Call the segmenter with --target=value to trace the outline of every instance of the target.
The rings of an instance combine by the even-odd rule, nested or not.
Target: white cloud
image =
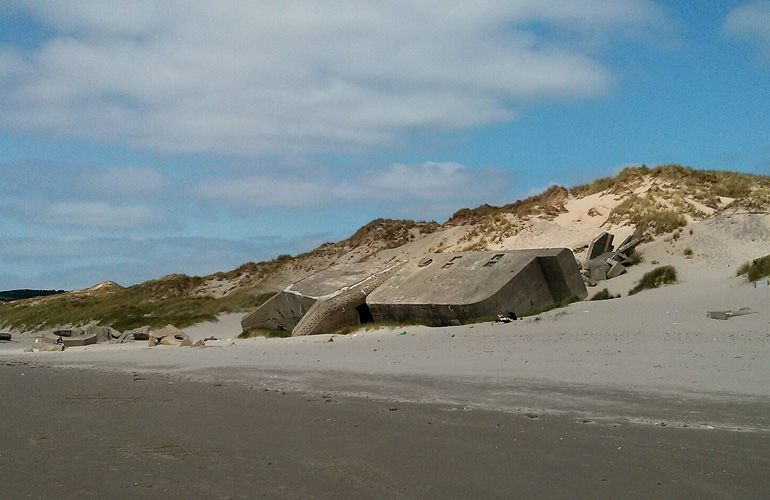
[[[495,124],[515,119],[519,102],[533,100],[590,98],[603,95],[614,82],[610,69],[574,46],[543,35],[532,26],[546,26],[576,34],[600,31],[621,34],[659,27],[666,22],[661,9],[649,0],[617,0],[610,3],[598,0],[494,0],[461,4],[445,0],[374,2],[303,0],[226,1],[133,1],[128,8],[93,0],[77,2],[41,0],[13,3],[57,30],[57,35],[35,50],[0,46],[0,85],[0,124],[10,129],[90,139],[177,152],[209,152],[254,155],[351,150],[402,140],[413,130],[440,132]]]
[[[146,168],[110,167],[103,170],[99,170],[83,175],[79,184],[81,191],[92,196],[112,198],[146,198],[158,195],[170,187],[170,180],[158,171]]]
[[[202,200],[212,202],[216,204],[248,209],[273,207],[298,209],[317,208],[335,201],[340,194],[336,187],[328,181],[320,179],[310,181],[298,178],[276,178],[261,175],[238,178],[219,179],[198,183],[193,189],[194,194]]]
[[[248,211],[259,208],[278,208],[302,210],[318,208],[328,208],[369,204],[378,204],[384,207],[398,206],[398,215],[420,218],[444,218],[463,206],[473,206],[483,203],[504,203],[514,187],[510,179],[510,172],[497,168],[471,169],[461,164],[450,162],[426,162],[421,164],[394,164],[382,170],[360,172],[353,178],[341,180],[320,177],[309,180],[294,178],[277,179],[266,176],[255,176],[220,179],[199,183],[193,187],[194,194],[199,198],[212,204]]]
[[[758,38],[770,41],[770,1],[760,1],[743,5],[734,9],[729,13],[723,26],[724,31],[728,34],[748,40],[752,40]]]
[[[770,1],[758,1],[737,7],[729,13],[722,27],[723,33],[733,38],[749,43],[758,47],[770,61]]]
[[[104,201],[118,199],[150,199],[161,196],[168,199],[172,191],[171,181],[159,171],[147,168],[120,167],[116,166],[105,168],[97,166],[34,161],[27,161],[14,164],[0,164],[0,183],[3,187],[0,198],[11,195],[25,199],[72,200],[73,198]]]
[[[54,227],[68,227],[87,228],[101,230],[165,230],[180,224],[150,207],[138,205],[115,205],[103,202],[63,202],[50,204],[30,202],[19,202],[5,207],[8,214],[26,223]]]

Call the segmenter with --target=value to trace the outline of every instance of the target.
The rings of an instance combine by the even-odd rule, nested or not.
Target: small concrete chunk
[[[158,330],[150,333],[148,345],[155,346],[159,344],[173,346],[192,346],[193,344],[189,337],[180,329],[172,325],[168,325]]]
[[[637,247],[641,243],[642,239],[640,235],[634,234],[626,238],[617,249],[617,252],[627,254]]]
[[[603,280],[607,280],[607,273],[610,267],[606,262],[600,261],[593,261],[588,263],[588,269],[590,274],[590,278],[597,282]]]
[[[624,273],[626,269],[621,263],[615,262],[610,268],[606,275],[608,279],[612,279]]]
[[[132,335],[135,340],[149,340],[149,336],[151,330],[149,326],[145,326],[129,330],[123,333],[127,334]]]

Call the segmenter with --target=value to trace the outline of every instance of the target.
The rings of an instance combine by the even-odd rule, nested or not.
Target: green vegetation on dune
[[[604,289],[596,293],[589,299],[590,301],[607,300],[621,297],[618,295],[612,295],[606,287]]]
[[[415,238],[413,231],[421,235],[431,233],[438,229],[439,224],[435,222],[417,222],[410,220],[401,220],[385,219],[379,218],[362,227],[347,240],[344,241],[351,247],[356,247],[366,244],[377,242],[384,243],[386,248],[395,248],[403,245],[411,241]]]
[[[629,290],[629,295],[633,295],[643,290],[657,288],[667,284],[673,284],[677,282],[677,273],[675,268],[670,265],[658,267],[649,272],[645,273],[642,278],[633,289]]]
[[[750,210],[767,210],[770,206],[770,177],[725,171],[711,171],[697,170],[679,165],[665,165],[651,169],[645,166],[626,168],[616,176],[601,179],[571,189],[571,194],[579,198],[599,193],[607,193],[623,196],[623,201],[611,211],[607,221],[617,224],[625,222],[632,224],[639,232],[647,236],[666,234],[687,225],[687,215],[697,220],[707,216],[709,210],[714,211],[729,207]],[[644,186],[643,193],[637,190]]]
[[[657,235],[666,234],[687,225],[687,220],[681,212],[666,208],[663,203],[635,195],[631,195],[612,210],[608,218],[609,222],[618,223],[626,220],[643,233]]]
[[[259,305],[271,297],[274,293],[257,293],[247,290],[239,291],[218,299],[208,296],[198,296],[189,294],[202,278],[193,278],[182,275],[174,275],[119,290],[101,294],[70,293],[58,296],[35,300],[28,300],[0,305],[0,323],[8,328],[27,329],[42,329],[65,325],[81,325],[96,320],[100,325],[111,326],[121,331],[142,326],[161,327],[171,323],[180,328],[205,321],[215,321],[218,314],[230,312],[244,311]]]
[[[447,225],[473,224],[487,217],[502,214],[511,214],[523,218],[535,215],[546,217],[554,217],[566,211],[564,205],[570,192],[563,187],[555,185],[550,187],[540,194],[499,207],[485,204],[473,209],[463,208],[454,213],[452,217],[447,221]]]
[[[573,196],[582,197],[606,191],[616,194],[620,194],[631,188],[638,186],[646,179],[650,179],[661,184],[670,184],[709,207],[716,203],[715,197],[725,197],[737,199],[749,197],[766,199],[770,193],[770,177],[765,176],[726,171],[700,170],[673,164],[650,168],[645,166],[625,168],[616,176],[599,179],[591,183],[573,187],[570,192]]]
[[[737,272],[737,276],[746,275],[748,281],[751,282],[759,280],[766,277],[770,277],[770,255],[767,255],[746,263],[739,268]]]
[[[456,211],[446,225],[476,224],[499,214],[511,214],[523,219],[535,216],[547,219],[552,218],[565,211],[565,203],[569,195],[580,198],[600,193],[607,193],[625,197],[622,203],[612,211],[608,220],[613,223],[629,222],[646,235],[658,235],[671,232],[687,224],[686,214],[696,219],[707,216],[697,204],[712,210],[724,209],[727,203],[730,207],[751,210],[767,210],[770,206],[770,177],[726,171],[697,170],[679,165],[673,164],[650,168],[646,166],[624,168],[617,176],[598,179],[588,184],[576,186],[570,189],[554,185],[541,194],[499,207],[485,204],[474,209],[464,208]],[[641,196],[633,194],[634,190],[643,186],[646,181],[650,185]]]

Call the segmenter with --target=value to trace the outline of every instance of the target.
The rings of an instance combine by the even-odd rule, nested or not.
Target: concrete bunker
[[[560,302],[574,296],[582,300],[587,294],[575,257],[568,248],[547,248],[527,250],[449,253],[438,253],[375,269],[366,264],[336,265],[289,286],[243,319],[241,324],[244,331],[255,328],[290,330],[293,336],[332,332],[340,328],[375,321],[423,321],[436,326],[456,325],[478,318],[494,316],[501,310],[519,315],[529,310]]]

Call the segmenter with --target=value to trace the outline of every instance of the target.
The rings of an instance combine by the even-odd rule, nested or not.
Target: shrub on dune
[[[669,265],[656,268],[649,272],[644,274],[642,278],[633,289],[629,290],[629,295],[633,295],[643,290],[661,287],[666,284],[672,284],[677,282],[677,276],[676,269],[672,266]]]

